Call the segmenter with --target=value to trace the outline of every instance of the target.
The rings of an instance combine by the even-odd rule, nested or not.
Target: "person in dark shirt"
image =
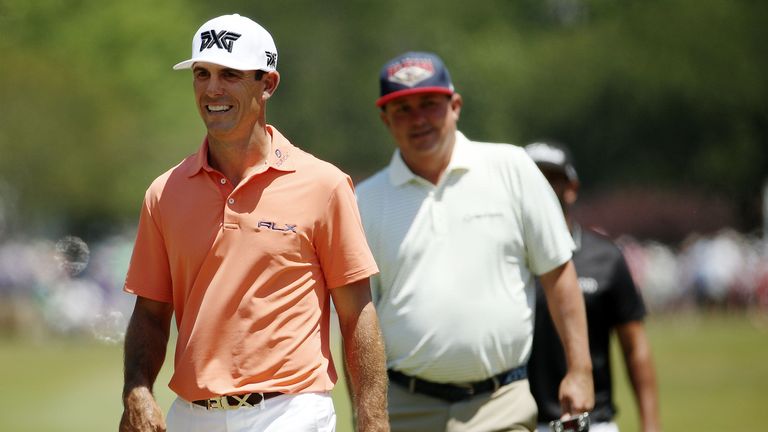
[[[526,150],[550,183],[560,202],[576,246],[573,259],[587,308],[589,344],[592,359],[595,396],[595,409],[590,413],[591,431],[619,431],[614,419],[617,412],[613,398],[610,356],[610,336],[614,330],[618,337],[638,408],[641,432],[660,431],[656,378],[650,347],[643,323],[646,310],[620,249],[607,237],[593,230],[581,226],[574,221],[570,210],[576,201],[580,184],[568,149],[560,144],[545,142],[536,142],[526,146]],[[529,362],[529,376],[532,392],[539,408],[539,432],[549,431],[548,422],[561,418],[561,405],[559,399],[559,384],[566,369],[566,360],[552,322],[547,311],[547,303],[542,291],[537,287],[536,314],[532,353]]]

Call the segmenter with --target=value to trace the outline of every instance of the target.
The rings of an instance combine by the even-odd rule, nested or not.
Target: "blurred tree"
[[[631,186],[686,191],[722,197],[741,211],[740,228],[749,229],[760,224],[755,209],[761,184],[768,175],[768,63],[764,47],[768,3],[754,0],[644,0],[491,0],[480,2],[441,0],[372,2],[363,0],[258,2],[233,0],[225,4],[192,0],[115,2],[44,0],[0,0],[0,45],[6,66],[0,72],[0,87],[6,107],[0,119],[0,183],[26,221],[19,229],[69,230],[72,225],[96,226],[134,220],[143,191],[154,177],[196,149],[205,132],[194,109],[188,73],[171,71],[169,66],[188,55],[191,35],[204,19],[235,11],[261,22],[276,38],[282,82],[267,118],[300,147],[333,162],[359,179],[387,164],[394,146],[377,117],[378,70],[385,60],[407,50],[433,50],[444,58],[465,101],[460,127],[470,138],[523,144],[543,136],[560,140],[572,146],[588,194]]]
[[[768,10],[766,3],[749,1],[715,1],[703,3],[685,0],[629,2],[624,9],[602,8],[607,2],[592,2],[594,14],[577,30],[572,27],[548,33],[530,46],[530,65],[540,73],[528,75],[524,85],[511,92],[519,98],[511,104],[512,116],[526,141],[541,136],[553,136],[572,145],[587,185],[602,188],[640,184],[685,190],[692,189],[726,196],[739,208],[749,208],[759,196],[760,185],[768,174],[768,137],[766,133],[768,85],[765,50],[761,44],[768,32],[758,21]],[[738,222],[743,230],[752,228],[760,221],[757,212],[743,211]]]
[[[200,128],[195,121],[194,105],[178,103],[189,98],[189,83],[169,73],[173,61],[188,54],[191,29],[199,19],[183,1],[157,2],[142,0],[131,2],[67,1],[50,0],[31,2],[6,0],[0,3],[0,48],[4,54],[4,66],[0,71],[5,110],[0,120],[0,179],[16,191],[20,213],[16,229],[58,231],[76,226],[106,226],[135,216],[144,190],[152,177],[192,148],[180,145],[191,139],[200,140]]]

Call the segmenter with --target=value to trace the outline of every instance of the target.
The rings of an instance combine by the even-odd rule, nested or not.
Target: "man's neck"
[[[421,161],[418,163],[404,159],[406,166],[415,174],[420,177],[425,179],[436,186],[447,169],[449,161],[437,160],[429,160]]]
[[[254,171],[261,170],[266,163],[272,146],[272,136],[267,128],[256,126],[248,138],[230,139],[208,135],[208,154],[209,164],[223,174],[235,185]]]
[[[439,153],[427,154],[406,155],[401,152],[401,156],[406,165],[413,173],[425,179],[431,183],[437,185],[447,170],[451,160],[455,147],[456,141],[454,135],[451,140]]]

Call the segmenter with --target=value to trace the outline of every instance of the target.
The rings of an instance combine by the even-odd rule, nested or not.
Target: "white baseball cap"
[[[541,168],[548,168],[558,170],[565,174],[570,181],[577,181],[578,177],[577,173],[573,165],[571,153],[567,147],[559,143],[540,141],[526,145],[525,150],[534,162]]]
[[[216,17],[208,21],[200,27],[193,37],[192,48],[192,58],[179,63],[173,66],[173,70],[190,69],[195,62],[208,62],[239,70],[255,70],[272,71],[276,70],[277,60],[277,50],[272,37],[269,32],[251,19],[235,14]]]

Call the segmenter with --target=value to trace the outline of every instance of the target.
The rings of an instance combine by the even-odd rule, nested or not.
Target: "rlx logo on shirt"
[[[279,224],[275,222],[267,221],[259,221],[256,228],[264,228],[269,229],[275,231],[289,232],[297,233],[296,229],[297,225],[295,224]]]

